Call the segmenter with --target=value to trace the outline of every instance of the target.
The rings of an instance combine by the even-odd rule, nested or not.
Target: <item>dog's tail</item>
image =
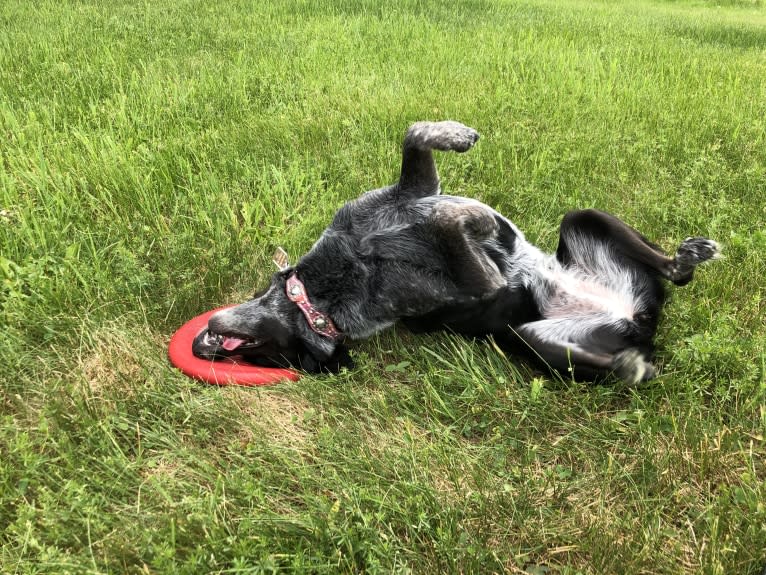
[[[438,174],[432,155],[432,150],[465,152],[471,148],[479,138],[479,134],[473,129],[455,121],[443,121],[439,122],[418,122],[410,126],[404,140],[401,174],[398,186],[400,194],[414,198],[437,194],[439,193],[439,181]]]

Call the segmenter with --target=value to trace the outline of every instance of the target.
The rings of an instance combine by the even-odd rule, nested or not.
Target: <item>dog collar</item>
[[[335,339],[341,338],[342,334],[338,330],[329,316],[316,309],[311,303],[308,298],[304,284],[298,278],[294,271],[287,279],[286,284],[286,292],[288,299],[296,304],[306,318],[309,326],[313,331],[320,335]]]

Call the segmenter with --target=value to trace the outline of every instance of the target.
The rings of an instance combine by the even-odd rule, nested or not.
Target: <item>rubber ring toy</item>
[[[208,319],[216,312],[229,306],[225,306],[204,313],[191,319],[179,328],[171,338],[168,349],[168,354],[170,362],[183,373],[189,377],[207,383],[221,386],[226,385],[257,386],[274,384],[284,381],[297,381],[300,377],[300,373],[290,369],[260,367],[243,361],[233,357],[215,361],[201,359],[192,354],[192,343],[195,337],[203,330],[207,328]]]

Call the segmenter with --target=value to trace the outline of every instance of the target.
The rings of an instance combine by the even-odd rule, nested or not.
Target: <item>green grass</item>
[[[303,0],[299,2],[31,2],[7,0],[0,5],[0,442],[0,572],[7,573],[491,573],[760,573],[766,561],[766,336],[764,288],[766,236],[766,14],[762,2],[453,1]],[[444,190],[485,200],[515,220],[533,242],[552,250],[559,219],[569,208],[598,207],[616,213],[670,250],[688,235],[707,235],[724,243],[726,259],[705,267],[687,288],[674,289],[658,334],[660,378],[638,389],[557,382],[483,344],[393,331],[354,346],[357,370],[264,389],[212,388],[192,382],[168,367],[167,338],[186,319],[220,303],[242,299],[270,275],[272,248],[281,244],[294,256],[308,249],[342,202],[396,178],[401,137],[411,121],[448,118],[476,127],[484,137],[470,154],[439,156]]]

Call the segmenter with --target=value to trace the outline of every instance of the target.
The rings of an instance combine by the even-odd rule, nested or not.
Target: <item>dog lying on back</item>
[[[488,206],[468,198],[442,195],[431,150],[466,152],[479,140],[477,131],[454,121],[416,123],[410,127],[404,140],[401,173],[398,183],[368,192],[343,206],[311,250],[294,265],[275,274],[265,292],[244,303],[215,313],[193,343],[193,354],[206,360],[238,355],[257,365],[301,368],[310,372],[334,370],[351,363],[343,340],[365,338],[400,321],[416,333],[445,329],[470,337],[492,336],[502,348],[527,355],[564,374],[583,380],[597,380],[612,373],[630,384],[654,378],[653,341],[665,295],[663,280],[682,286],[692,280],[696,266],[719,255],[717,243],[705,238],[687,238],[672,258],[618,218],[594,209],[569,212],[561,222],[559,243],[555,254],[546,254],[528,242],[513,223]]]

